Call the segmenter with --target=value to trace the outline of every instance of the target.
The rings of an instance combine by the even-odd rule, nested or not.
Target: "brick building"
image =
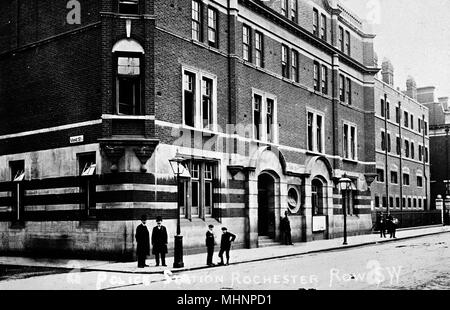
[[[436,208],[435,201],[438,195],[444,197],[449,194],[445,181],[450,180],[449,158],[450,140],[449,134],[450,124],[450,113],[448,97],[436,98],[435,91],[435,87],[424,87],[418,89],[417,92],[418,99],[430,110],[430,151],[431,173],[431,205],[433,209]]]
[[[394,87],[394,67],[390,61],[386,59],[382,65],[381,80],[376,79],[375,88],[375,119],[376,127],[375,137],[376,143],[377,181],[372,184],[372,194],[375,212],[390,212],[401,220],[402,227],[417,226],[432,224],[440,218],[436,214],[428,212],[430,208],[430,164],[429,151],[430,147],[428,127],[429,121],[429,113],[428,108],[418,102],[418,91],[414,79],[410,77],[406,83],[406,91],[402,92]]]
[[[372,228],[370,186],[376,175],[377,152],[374,142],[378,119],[374,118],[379,83],[374,80],[377,69],[372,43],[374,36],[365,32],[362,20],[336,1],[178,0],[131,0],[29,1],[7,0],[0,4],[0,225],[1,252],[48,253],[71,255],[113,255],[129,259],[135,251],[134,230],[142,213],[152,218],[163,216],[170,235],[170,249],[176,229],[178,188],[181,192],[181,226],[185,248],[193,251],[203,246],[206,225],[226,226],[238,235],[237,246],[256,247],[270,240],[280,240],[279,222],[284,211],[289,210],[294,241],[301,242],[342,236],[343,226],[342,196],[335,185],[345,174],[354,182],[346,196],[349,234],[368,233]],[[178,187],[169,162],[179,152],[190,175]]]

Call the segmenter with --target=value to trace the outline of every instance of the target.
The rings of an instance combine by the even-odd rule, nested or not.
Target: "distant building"
[[[430,110],[430,151],[431,173],[431,196],[432,208],[435,208],[435,200],[439,194],[443,197],[450,194],[450,187],[447,189],[446,181],[450,180],[450,139],[449,135],[450,125],[450,114],[449,97],[438,98],[436,101],[435,87],[418,88],[418,99]]]
[[[402,226],[418,226],[431,224],[438,219],[430,215],[429,220],[422,216],[422,212],[430,210],[430,164],[429,151],[430,147],[428,125],[429,127],[429,110],[416,99],[423,95],[421,91],[417,90],[416,83],[413,78],[409,77],[406,83],[407,90],[403,92],[394,88],[394,68],[391,62],[385,59],[382,65],[381,80],[375,80],[375,139],[376,143],[377,181],[372,184],[372,193],[375,212],[388,212],[395,214],[403,219]]]

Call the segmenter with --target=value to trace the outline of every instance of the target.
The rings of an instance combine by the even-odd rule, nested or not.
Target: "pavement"
[[[315,241],[304,243],[298,243],[292,246],[276,246],[263,248],[231,250],[230,265],[262,261],[273,259],[299,256],[308,254],[332,251],[338,251],[353,248],[381,244],[426,236],[450,233],[450,226],[431,226],[421,228],[398,230],[396,239],[380,238],[379,234],[375,234],[355,236],[348,237],[348,245],[343,245],[343,238],[328,240]],[[63,259],[28,258],[26,257],[14,257],[4,256],[0,257],[0,265],[4,265],[38,267],[83,271],[94,271],[124,273],[135,274],[162,274],[168,271],[173,273],[210,268],[216,268],[206,266],[206,253],[201,254],[185,255],[183,259],[185,268],[172,268],[173,258],[169,257],[166,261],[169,267],[156,267],[153,257],[147,258],[147,263],[151,267],[141,268],[137,268],[137,262],[124,262],[89,260]],[[217,246],[214,257],[215,263],[219,260],[217,253]]]

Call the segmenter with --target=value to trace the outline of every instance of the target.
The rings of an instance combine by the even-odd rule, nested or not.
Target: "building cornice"
[[[377,78],[375,78],[375,81],[394,92],[398,95],[402,97],[411,101],[416,104],[422,108],[427,111],[429,111],[429,108],[424,105],[426,104],[421,103],[407,95],[403,92],[396,89],[396,88],[389,84]]]
[[[343,53],[338,49],[327,42],[325,42],[316,37],[311,33],[299,25],[291,21],[286,19],[277,12],[263,4],[260,0],[239,0],[239,3],[256,12],[265,16],[276,24],[295,34],[301,38],[331,55],[337,54],[342,62],[364,73],[375,74],[379,72],[380,68],[364,66],[365,65]]]
[[[156,16],[155,15],[143,14],[138,15],[132,14],[123,14],[112,12],[100,12],[100,16],[105,17],[107,17],[119,19],[140,20],[144,19],[145,20],[151,20],[156,19]]]

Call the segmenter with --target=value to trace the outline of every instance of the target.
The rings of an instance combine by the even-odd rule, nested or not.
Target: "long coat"
[[[280,228],[282,232],[290,232],[291,230],[290,221],[288,217],[285,217],[281,219],[281,223]]]
[[[153,228],[152,235],[152,245],[153,249],[151,253],[156,254],[164,253],[164,254],[168,253],[167,245],[168,241],[168,236],[166,228],[162,225],[161,228],[155,227]]]
[[[210,248],[213,248],[215,245],[215,236],[211,231],[207,231],[206,234],[206,246]]]
[[[150,249],[149,232],[146,226],[141,224],[137,227],[136,231],[136,235],[135,236],[137,244],[137,254],[140,255],[149,255],[150,253]]]

